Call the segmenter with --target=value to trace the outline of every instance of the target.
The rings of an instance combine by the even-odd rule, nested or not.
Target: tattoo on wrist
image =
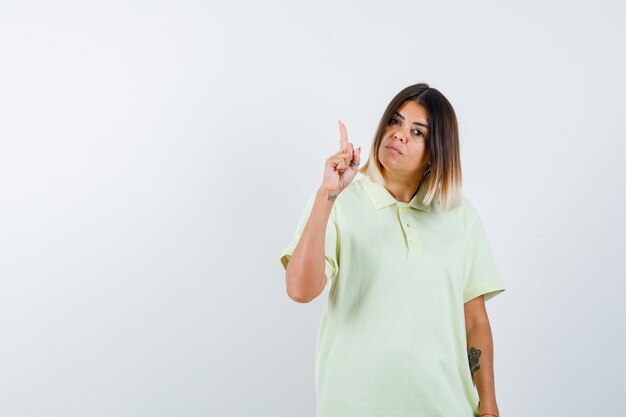
[[[471,347],[468,356],[471,374],[472,376],[472,380],[474,377],[474,373],[480,369],[479,362],[479,358],[481,354],[480,350],[473,347]]]
[[[338,195],[328,194],[327,199],[330,201],[335,201],[335,200]]]

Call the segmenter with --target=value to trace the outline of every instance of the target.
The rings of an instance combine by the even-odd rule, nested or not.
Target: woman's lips
[[[401,154],[402,153],[398,150],[390,146],[387,146],[386,148],[395,153]]]

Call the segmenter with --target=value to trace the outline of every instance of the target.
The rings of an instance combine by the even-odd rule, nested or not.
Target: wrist
[[[478,405],[479,411],[479,416],[482,417],[499,417],[499,410],[497,405],[495,401],[481,402],[480,400]]]
[[[339,191],[325,189],[327,188],[320,187],[317,192],[318,197],[320,197],[325,201],[334,202],[338,195],[339,195]]]

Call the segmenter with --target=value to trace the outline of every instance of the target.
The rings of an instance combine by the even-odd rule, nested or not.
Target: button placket
[[[420,252],[420,246],[417,238],[416,233],[415,227],[411,227],[410,216],[412,208],[405,204],[399,203],[399,219],[401,223],[401,227],[405,236],[406,242],[407,252],[409,257],[416,257]]]

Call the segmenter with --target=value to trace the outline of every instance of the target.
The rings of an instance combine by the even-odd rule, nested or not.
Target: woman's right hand
[[[354,149],[353,145],[348,140],[347,131],[345,125],[339,120],[340,140],[340,151],[328,158],[325,162],[325,168],[323,182],[321,188],[335,195],[337,195],[347,187],[354,178],[358,172],[358,166],[360,162],[360,158],[361,148]]]

